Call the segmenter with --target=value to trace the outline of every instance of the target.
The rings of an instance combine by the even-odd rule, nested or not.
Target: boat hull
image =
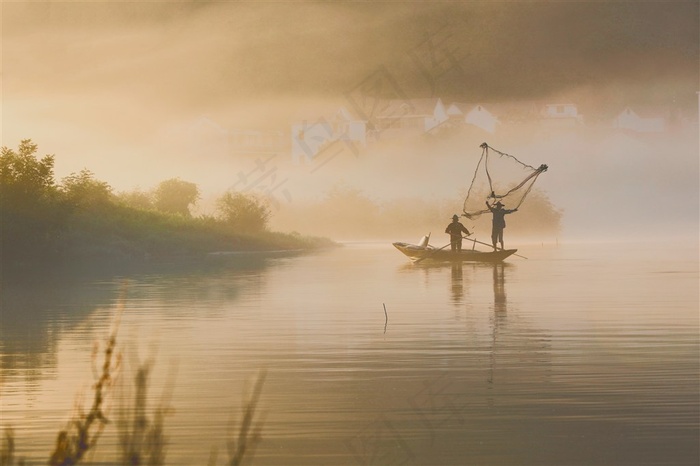
[[[426,248],[408,243],[396,242],[392,245],[413,261],[464,262],[483,262],[496,263],[501,262],[516,252],[517,249],[498,250],[485,252],[476,250],[463,250],[459,252],[453,252],[449,249],[437,249],[430,247]]]

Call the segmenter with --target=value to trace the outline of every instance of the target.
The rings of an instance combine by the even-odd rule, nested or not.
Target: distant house
[[[425,99],[395,100],[387,101],[378,106],[378,112],[372,117],[373,128],[376,139],[382,139],[420,134],[430,131],[447,121],[448,117],[445,105],[440,98],[427,98]]]
[[[542,108],[541,115],[541,122],[544,127],[548,129],[568,129],[575,128],[582,124],[583,120],[582,116],[578,113],[577,105],[569,103],[570,104],[547,104]]]
[[[291,127],[291,152],[292,158],[295,162],[311,160],[332,142],[342,142],[354,152],[366,147],[366,138],[367,130],[365,121],[353,117],[348,110],[343,107],[329,118],[320,117],[315,120],[294,123]]]
[[[427,114],[424,119],[424,131],[427,132],[437,127],[449,119],[445,106],[439,97],[433,106],[432,98],[425,102],[427,104],[425,107]],[[422,100],[417,102],[422,103]]]
[[[546,104],[543,109],[543,116],[547,118],[578,118],[578,110],[576,104]]]
[[[612,124],[613,128],[632,131],[638,133],[660,133],[664,131],[666,127],[666,119],[662,116],[652,114],[648,115],[642,116],[628,107],[615,117]]]
[[[541,106],[533,102],[492,102],[487,104],[479,103],[463,103],[453,102],[447,108],[447,114],[451,121],[457,122],[467,127],[477,128],[482,131],[492,134],[502,131],[511,131],[529,125],[537,125],[541,119]]]
[[[346,108],[341,107],[330,120],[332,131],[336,138],[342,140],[358,144],[363,147],[366,145],[366,122],[362,120],[353,117]]]
[[[320,152],[322,146],[333,139],[333,131],[329,122],[325,120],[310,122],[305,121],[293,124],[291,128],[291,152],[293,160],[297,162],[311,159]]]
[[[500,122],[499,119],[482,105],[478,104],[465,113],[464,117],[464,121],[466,124],[475,126],[491,134],[495,133]]]
[[[465,111],[467,104],[452,102],[446,109],[446,113],[449,119],[455,120],[459,120],[463,119]]]

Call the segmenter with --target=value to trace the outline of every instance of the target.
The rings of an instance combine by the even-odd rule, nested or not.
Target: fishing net
[[[499,151],[483,143],[481,157],[478,163],[470,186],[464,201],[463,210],[465,216],[470,219],[478,219],[482,214],[490,212],[485,202],[492,205],[500,201],[506,210],[519,208],[531,190],[538,176],[547,170],[547,165],[543,164],[536,168],[522,162],[513,156]]]

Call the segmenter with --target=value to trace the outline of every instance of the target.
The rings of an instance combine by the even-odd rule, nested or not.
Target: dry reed
[[[262,421],[258,421],[255,426],[253,426],[256,410],[266,376],[266,372],[262,371],[259,375],[254,387],[251,395],[245,405],[243,418],[239,427],[237,439],[229,441],[229,462],[230,466],[242,466],[244,459],[252,460],[257,444],[261,441]]]
[[[116,338],[121,314],[123,307],[124,299],[122,294],[117,315],[113,327],[104,349],[104,361],[94,387],[94,396],[90,410],[85,414],[78,403],[77,408],[77,413],[64,430],[60,431],[57,437],[55,448],[49,459],[49,466],[72,466],[78,464],[90,450],[94,449],[106,425],[109,421],[105,415],[105,399],[113,384],[114,374],[120,366],[121,356],[115,356]],[[92,357],[94,358],[98,355],[97,348]],[[92,371],[97,372],[94,367]]]
[[[261,371],[254,385],[253,391],[244,406],[241,423],[237,430],[237,435],[228,442],[228,447],[229,459],[226,464],[230,466],[241,466],[246,462],[251,462],[258,444],[262,439],[262,431],[263,421],[255,418],[256,412],[266,375],[266,371]],[[212,448],[208,464],[208,466],[215,466],[217,463],[217,452],[216,448]]]
[[[15,461],[14,452],[15,448],[14,431],[11,426],[4,429],[4,433],[0,450],[0,466],[15,466]],[[23,466],[25,463],[23,459],[17,459],[17,466]]]
[[[136,390],[133,407],[130,413],[124,410],[125,414],[119,421],[119,441],[121,452],[121,459],[122,465],[137,466],[141,465],[158,466],[165,464],[166,438],[164,434],[164,418],[169,409],[162,404],[155,410],[151,420],[147,414],[147,399],[148,383],[151,366],[149,362],[140,365],[134,378]]]

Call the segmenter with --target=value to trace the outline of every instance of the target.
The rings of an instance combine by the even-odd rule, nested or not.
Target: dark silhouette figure
[[[504,249],[503,231],[506,226],[505,215],[515,212],[519,209],[516,208],[511,210],[503,208],[503,204],[498,200],[492,207],[486,200],[486,205],[493,215],[492,226],[492,233],[491,237],[494,250],[497,250],[497,242],[501,243],[501,249]]]
[[[459,221],[459,217],[455,214],[452,218],[452,223],[449,224],[444,232],[450,235],[450,240],[451,250],[454,252],[460,252],[462,243],[462,233],[464,233],[468,236],[471,235],[467,228],[462,225]]]

